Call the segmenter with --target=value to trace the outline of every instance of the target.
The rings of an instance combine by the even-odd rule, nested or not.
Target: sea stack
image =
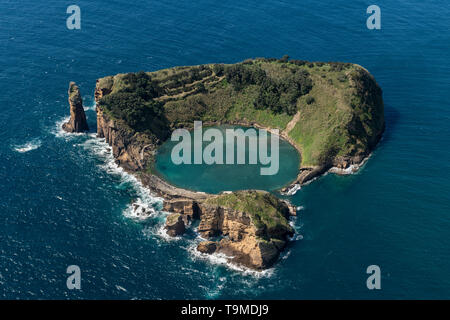
[[[70,120],[62,125],[63,130],[71,133],[76,132],[83,132],[89,130],[87,123],[82,101],[78,86],[74,82],[70,82],[68,92],[69,96],[70,112]]]

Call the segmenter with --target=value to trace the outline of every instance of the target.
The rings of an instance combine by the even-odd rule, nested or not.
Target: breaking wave
[[[112,152],[112,148],[105,142],[105,139],[96,138],[96,133],[88,134],[89,138],[81,145],[86,149],[94,154],[98,158],[102,159],[103,163],[98,166],[109,174],[120,176],[121,180],[121,185],[131,185],[137,194],[136,198],[131,202],[123,212],[126,217],[138,220],[146,220],[149,218],[157,216],[162,211],[162,198],[152,195],[148,189],[133,175],[127,172],[116,163]]]
[[[87,134],[85,133],[71,133],[67,132],[62,129],[62,125],[70,120],[70,116],[65,116],[67,117],[62,118],[56,122],[55,127],[51,129],[51,133],[55,136],[59,138],[64,138],[62,139],[68,140],[72,139],[78,136],[82,136]]]
[[[230,270],[237,271],[242,275],[251,276],[255,278],[268,278],[273,276],[275,272],[275,268],[273,267],[262,271],[258,271],[230,262],[233,257],[227,256],[221,253],[205,254],[200,252],[196,249],[199,242],[199,240],[192,240],[188,246],[187,249],[191,256],[193,260],[201,260],[206,261],[213,265],[223,266]]]
[[[25,153],[39,148],[42,144],[41,140],[39,139],[34,139],[22,145],[17,145],[13,146],[13,150],[20,153]]]
[[[301,189],[301,185],[299,184],[294,184],[287,192],[281,193],[284,195],[290,196],[294,195]]]

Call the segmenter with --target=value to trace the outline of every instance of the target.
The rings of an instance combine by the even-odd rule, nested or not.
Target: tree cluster
[[[269,109],[275,113],[286,113],[291,116],[297,112],[297,101],[299,97],[309,93],[312,87],[312,81],[308,73],[304,70],[298,70],[289,77],[280,81],[276,81],[268,77],[265,77],[261,84],[259,94],[254,104],[255,108],[260,109]]]

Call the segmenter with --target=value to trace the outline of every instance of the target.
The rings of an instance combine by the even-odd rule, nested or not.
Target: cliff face
[[[97,115],[97,137],[102,138],[112,147],[112,151],[117,163],[121,166],[130,171],[134,171],[143,170],[149,157],[151,157],[156,149],[156,142],[150,137],[145,134],[138,133],[131,130],[119,120],[114,119],[104,112],[101,108],[97,107],[96,109]],[[105,94],[109,93],[107,89],[97,87],[95,93],[95,99],[97,103]]]
[[[89,130],[83,106],[81,95],[78,86],[74,82],[70,82],[68,92],[69,96],[70,114],[70,120],[62,125],[62,128],[66,131],[71,133],[76,132],[83,132]]]
[[[281,233],[279,238],[269,238],[264,229],[256,227],[248,213],[215,205],[200,204],[200,213],[201,221],[197,231],[205,238],[213,238],[219,236],[225,237],[216,243],[216,248],[214,251],[210,250],[209,253],[215,252],[224,254],[231,257],[233,262],[255,269],[264,269],[272,266],[277,259],[281,250],[285,247],[287,235],[292,234],[292,230],[284,229]],[[263,240],[265,236],[268,240]]]
[[[126,169],[132,171],[136,171],[144,168],[144,164],[143,149],[146,144],[145,138],[141,139],[132,132],[129,131],[114,120],[103,113],[101,109],[97,108],[97,137],[101,138],[105,138],[106,142],[112,147],[112,151],[117,163]]]
[[[292,236],[294,232],[287,222],[289,214],[295,214],[295,210],[285,202],[277,199],[264,191],[241,191],[230,194],[224,194],[201,201],[195,201],[186,199],[166,201],[164,205],[164,210],[175,213],[181,216],[180,220],[188,222],[197,218],[201,219],[197,230],[202,237],[211,240],[201,242],[197,248],[200,252],[211,254],[215,252],[224,254],[229,257],[232,262],[257,270],[266,269],[273,265],[278,258],[280,253],[285,247],[288,240],[288,236]],[[238,201],[247,201],[255,212],[249,212],[245,207],[239,208]],[[166,228],[169,235],[173,235],[173,219],[168,219]],[[256,212],[266,212],[270,217],[261,218]]]

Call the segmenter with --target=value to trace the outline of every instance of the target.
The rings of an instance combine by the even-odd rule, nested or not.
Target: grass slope
[[[311,167],[331,164],[338,159],[366,155],[374,147],[384,128],[384,114],[381,90],[371,75],[363,68],[357,65],[345,63],[314,63],[296,60],[259,58],[232,65],[215,64],[187,67],[177,67],[153,72],[130,74],[120,74],[100,79],[97,86],[112,92],[101,100],[98,106],[111,116],[122,120],[134,130],[150,135],[155,135],[162,140],[175,128],[185,127],[190,128],[195,120],[218,123],[257,123],[264,127],[277,128],[283,131],[296,114],[297,121],[289,125],[289,130],[285,132],[301,151],[301,167]]]

